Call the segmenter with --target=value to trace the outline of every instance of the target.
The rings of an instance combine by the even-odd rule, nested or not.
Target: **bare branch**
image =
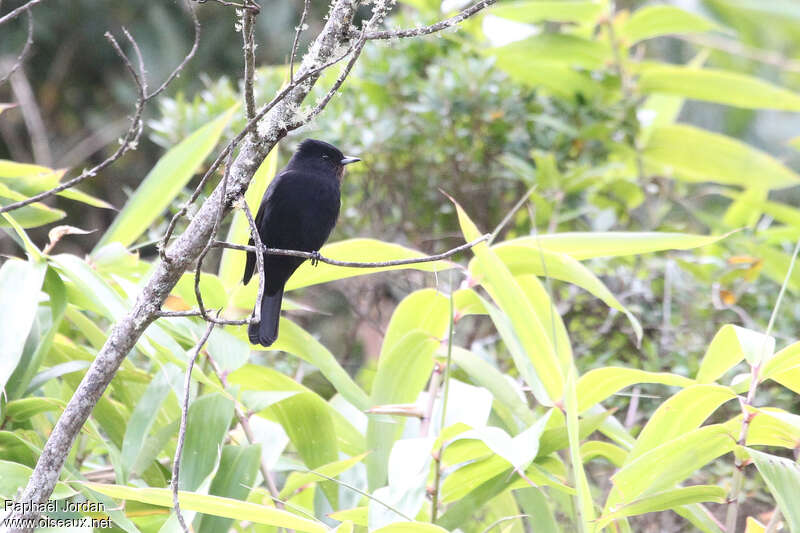
[[[9,71],[0,78],[0,85],[6,82],[14,72],[20,68],[30,50],[33,43],[33,31],[34,29],[33,16],[31,12],[27,10],[27,34],[26,41],[20,53],[17,58],[11,66]]]
[[[116,151],[110,156],[96,166],[84,171],[79,175],[62,183],[58,186],[20,201],[0,207],[0,213],[8,212],[42,200],[48,197],[70,188],[89,178],[96,176],[99,172],[112,164],[128,151],[136,146],[142,131],[142,114],[145,102],[144,93],[144,88],[138,75],[132,64],[110,32],[106,32],[105,36],[120,57],[135,83],[138,95],[134,114],[131,120],[131,125]]]
[[[190,533],[180,510],[178,491],[181,456],[185,439],[192,370],[197,357],[213,331],[215,325],[212,321],[207,327],[204,334],[195,346],[193,353],[188,362],[184,382],[184,395],[182,403],[181,420],[176,449],[173,461],[172,478],[170,482],[173,498],[173,506],[180,524],[185,533]]]
[[[401,30],[389,30],[370,32],[366,35],[366,40],[383,40],[387,39],[417,37],[434,33],[454,26],[477,13],[496,2],[496,0],[483,0],[463,10],[456,15],[431,25],[417,28],[412,28]]]
[[[221,5],[227,7],[233,7],[238,9],[242,9],[249,10],[256,14],[260,13],[261,7],[253,1],[242,3],[232,2],[224,0],[212,0],[213,2]],[[209,0],[195,0],[199,3],[207,3]]]
[[[336,266],[356,268],[375,268],[408,265],[443,260],[459,253],[489,239],[492,234],[486,234],[474,240],[442,253],[423,257],[376,262],[364,262],[344,261],[327,258],[316,253],[303,251],[271,248],[263,248],[263,252],[269,255],[291,256],[317,260],[321,262]],[[220,241],[214,241],[214,246],[250,252],[255,252],[257,248],[253,246],[241,245]]]
[[[295,34],[290,55],[290,81],[293,81],[294,75],[294,64],[300,35],[304,30],[305,23],[309,9],[310,0],[304,0],[304,6],[299,23],[295,30]]]
[[[171,83],[182,71],[188,63],[194,56],[198,48],[201,34],[201,26],[199,20],[190,0],[186,0],[186,4],[193,22],[194,30],[194,39],[192,47],[181,62],[172,72],[162,84],[160,87],[146,97],[146,101],[152,100],[167,88]]]
[[[43,0],[30,0],[25,4],[13,10],[4,16],[0,18],[0,25],[4,24],[14,19],[23,13],[29,10],[33,7],[41,2]]]
[[[243,20],[242,29],[244,60],[244,83],[243,90],[244,94],[246,118],[250,120],[255,116],[256,112],[254,93],[255,44],[254,39],[255,23],[255,14],[251,11],[247,10],[242,12],[242,16]],[[245,5],[249,4],[249,0],[245,0]]]
[[[147,85],[144,77],[145,71],[138,45],[129,32],[123,28],[124,33],[131,43],[138,58],[139,64],[139,73],[133,66],[130,60],[121,48],[110,32],[106,32],[105,36],[122,60],[126,68],[132,76],[137,88],[137,100],[135,110],[131,120],[131,125],[121,141],[119,146],[112,155],[93,167],[51,189],[17,202],[0,207],[0,213],[9,212],[42,200],[77,185],[87,179],[92,178],[115,162],[129,151],[136,148],[143,129],[142,115],[146,103],[154,98],[164,90],[181,71],[194,55],[199,44],[200,32],[200,25],[192,5],[188,4],[195,28],[195,38],[193,46],[182,61],[158,89],[148,95],[146,91]],[[37,3],[42,0],[32,0],[29,4]]]

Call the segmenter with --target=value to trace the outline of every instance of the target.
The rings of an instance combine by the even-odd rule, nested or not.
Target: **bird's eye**
[[[329,159],[329,156],[325,154],[322,156],[324,159]]]

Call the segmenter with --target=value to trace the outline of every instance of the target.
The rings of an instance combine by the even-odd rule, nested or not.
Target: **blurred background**
[[[582,371],[610,360],[647,369],[691,373],[713,333],[725,322],[764,327],[786,267],[797,226],[778,224],[775,215],[745,204],[736,206],[732,190],[751,193],[760,201],[778,197],[787,206],[798,205],[800,188],[760,189],[758,169],[753,169],[752,184],[732,188],[701,179],[677,180],[651,167],[631,168],[621,155],[635,149],[649,118],[644,95],[637,92],[635,66],[653,61],[700,65],[750,75],[790,90],[800,91],[800,3],[789,0],[676,0],[672,2],[619,1],[613,9],[618,21],[647,5],[677,6],[706,20],[711,30],[622,42],[626,74],[613,59],[591,57],[592,52],[543,38],[523,56],[512,41],[534,37],[561,36],[563,29],[584,24],[575,13],[560,21],[543,21],[511,7],[469,20],[460,31],[415,40],[370,43],[343,90],[314,123],[280,142],[278,169],[301,138],[319,137],[364,160],[349,169],[343,191],[342,214],[332,240],[367,236],[436,253],[461,243],[454,210],[439,188],[457,198],[484,232],[494,229],[535,183],[530,199],[503,228],[501,238],[562,231],[675,231],[706,234],[745,229],[702,254],[686,252],[592,261],[590,267],[644,324],[645,340],[638,348],[625,317],[574,286],[554,282],[550,287],[568,326]],[[0,101],[19,103],[0,118],[0,158],[80,171],[107,156],[127,127],[135,94],[126,72],[102,34],[128,28],[140,43],[152,86],[164,79],[192,45],[192,26],[183,2],[114,2],[75,1],[67,8],[37,8],[33,50],[22,68],[0,90]],[[212,2],[195,5],[203,27],[199,52],[176,81],[147,113],[147,129],[138,149],[81,187],[119,210],[165,150],[240,101],[241,45],[230,10]],[[290,295],[306,308],[293,316],[319,336],[354,374],[377,353],[391,309],[410,290],[442,282],[429,273],[395,272],[335,282]],[[715,104],[712,98],[680,101],[678,121],[730,136],[767,153],[791,168],[799,168],[800,158],[789,142],[800,133],[800,117],[794,112]],[[286,78],[286,63],[303,2],[264,1],[257,22],[258,102],[265,103]],[[117,214],[113,209],[92,207],[59,197],[46,202],[67,214],[58,222],[97,232],[62,240],[57,250],[82,255],[90,251]],[[585,90],[552,83],[531,58],[545,59],[560,53],[587,73],[593,85]],[[387,26],[402,27],[441,19],[438,1],[412,0],[399,4]],[[196,183],[192,181],[134,247],[144,260],[156,257],[154,243]],[[498,350],[489,321],[470,317],[460,333],[475,351]],[[26,24],[22,16],[2,29],[0,62],[8,66],[25,40]],[[790,298],[778,319],[776,334],[785,341],[793,338],[800,305]],[[300,44],[301,54],[321,26],[327,3],[314,0]],[[603,14],[593,13],[584,33],[592,41],[606,41]],[[43,243],[52,224],[28,230],[35,241]],[[10,238],[0,240],[2,254],[22,254]],[[240,109],[224,135],[233,135],[243,124]],[[4,11],[21,4],[5,0]],[[789,289],[800,290],[798,276]],[[205,264],[215,272],[215,257]]]

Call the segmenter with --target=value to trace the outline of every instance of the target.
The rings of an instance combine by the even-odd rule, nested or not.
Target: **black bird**
[[[262,242],[266,247],[314,252],[318,251],[327,239],[336,223],[340,208],[340,188],[345,166],[361,160],[355,157],[346,157],[334,145],[318,140],[309,139],[302,141],[285,168],[278,173],[264,193],[255,221]],[[265,284],[261,307],[260,324],[250,324],[248,332],[250,343],[270,346],[277,339],[282,296],[285,284],[289,278],[305,259],[297,257],[264,254]],[[253,274],[256,261],[255,253],[248,252],[243,281],[247,285]]]

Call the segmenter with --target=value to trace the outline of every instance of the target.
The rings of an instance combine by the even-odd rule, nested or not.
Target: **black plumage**
[[[353,157],[346,157],[334,146],[322,141],[308,139],[301,142],[285,168],[277,174],[263,196],[255,221],[262,242],[266,247],[314,252],[319,250],[329,236],[336,223],[340,207],[340,187],[345,165],[360,160]],[[269,346],[277,339],[282,296],[285,284],[289,278],[305,259],[296,257],[264,254],[265,284],[261,307],[261,322],[249,326],[248,333],[251,343]],[[247,285],[255,270],[255,253],[248,253],[243,280]]]

